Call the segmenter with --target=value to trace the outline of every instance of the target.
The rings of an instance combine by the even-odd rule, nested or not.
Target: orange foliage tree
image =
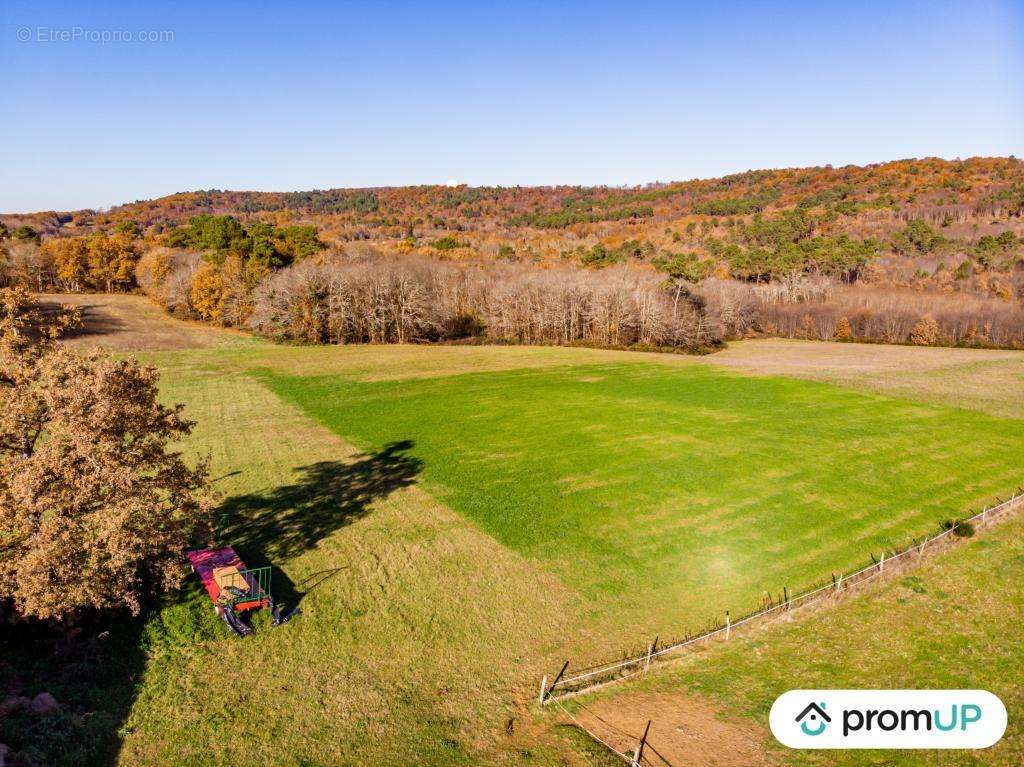
[[[175,586],[184,574],[181,554],[186,544],[209,533],[211,509],[206,464],[190,468],[170,446],[191,431],[192,423],[183,416],[183,406],[165,407],[157,401],[158,372],[133,360],[115,360],[97,351],[83,356],[56,342],[59,333],[76,319],[67,313],[49,320],[30,309],[27,294],[14,288],[0,290],[0,600],[13,604],[18,614],[40,618],[64,618],[89,608],[126,608],[137,614],[146,595]]]

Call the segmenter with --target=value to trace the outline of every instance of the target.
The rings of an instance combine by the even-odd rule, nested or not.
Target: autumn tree
[[[116,290],[128,290],[134,281],[134,271],[139,255],[132,241],[132,237],[127,234],[108,235],[100,231],[87,238],[89,272],[91,287],[109,292]]]
[[[249,284],[246,271],[246,264],[240,256],[231,255],[226,258],[219,271],[220,291],[219,303],[220,315],[219,320],[228,326],[241,326],[248,318],[251,313],[251,295],[254,285]]]
[[[81,355],[56,342],[59,333],[76,319],[68,312],[49,319],[30,309],[27,293],[16,289],[0,289],[0,599],[14,604],[17,614],[42,618],[64,618],[89,608],[126,608],[137,614],[146,596],[175,586],[184,574],[182,551],[192,541],[209,533],[210,507],[206,464],[191,469],[170,446],[189,433],[193,424],[183,416],[181,404],[170,408],[157,403],[158,372],[131,359],[115,360],[99,351]]]
[[[52,257],[47,252],[32,241],[17,241],[5,247],[6,257],[4,267],[7,279],[14,284],[25,286],[41,291],[53,282],[54,274],[54,266]]]
[[[48,238],[41,248],[53,261],[58,285],[64,289],[75,292],[87,289],[108,291],[127,290],[133,286],[135,269],[139,256],[131,234],[123,233],[108,235],[102,231],[83,237]]]
[[[834,333],[834,339],[838,341],[848,341],[853,340],[853,333],[850,321],[847,317],[843,316],[837,321]]]
[[[143,253],[136,265],[135,274],[136,281],[143,291],[166,306],[165,284],[174,267],[174,259],[175,251],[166,247],[156,247],[148,250]]]
[[[910,339],[913,344],[929,346],[936,344],[939,339],[940,328],[937,322],[931,315],[925,315],[916,323],[911,332]]]
[[[195,273],[192,280],[189,297],[191,306],[201,319],[212,321],[219,321],[223,311],[223,282],[220,272],[210,263],[204,262]]]
[[[43,244],[42,248],[53,260],[57,279],[59,284],[64,290],[76,292],[87,286],[89,278],[89,249],[84,237],[71,237],[69,238],[50,238]]]

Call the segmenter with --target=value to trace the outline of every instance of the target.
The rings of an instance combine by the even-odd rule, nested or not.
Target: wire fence
[[[901,549],[882,553],[878,559],[871,555],[871,564],[852,572],[833,575],[830,581],[799,593],[791,593],[785,587],[777,600],[771,595],[766,595],[761,607],[735,620],[725,611],[725,622],[713,621],[705,629],[659,645],[659,637],[646,645],[643,651],[626,653],[623,659],[574,670],[568,673],[570,663],[566,662],[550,684],[547,675],[542,679],[540,690],[540,704],[544,705],[550,702],[575,696],[647,671],[651,665],[665,660],[670,656],[715,640],[729,640],[734,632],[779,615],[850,591],[889,572],[902,568],[916,556],[923,556],[925,550],[947,543],[951,538],[970,536],[975,528],[985,526],[1017,508],[1024,499],[1024,490],[1019,489],[1013,496],[966,519],[946,523],[940,532],[915,541]]]
[[[580,707],[619,736],[629,742],[637,744],[632,748],[622,752],[605,739],[601,737],[561,704],[560,700],[554,699],[554,702],[564,715],[591,738],[605,748],[612,754],[633,767],[672,767],[671,763],[658,751],[648,739],[651,722],[649,721],[647,727],[643,734],[639,736],[629,732],[609,722],[585,707]]]

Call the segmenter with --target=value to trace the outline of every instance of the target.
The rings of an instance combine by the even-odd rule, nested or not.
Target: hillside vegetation
[[[211,191],[183,193],[99,211],[2,216],[0,279],[60,291],[142,289],[173,314],[230,326],[251,327],[271,336],[330,343],[483,339],[500,342],[710,348],[726,338],[760,335],[934,345],[1024,347],[1024,162],[1011,158],[901,160],[877,165],[753,171],[720,178],[625,188],[591,187],[486,188],[433,186],[279,193]]]

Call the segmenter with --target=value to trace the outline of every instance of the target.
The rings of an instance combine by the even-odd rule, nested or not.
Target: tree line
[[[158,256],[174,266],[142,279],[145,291],[178,316],[209,317],[211,296],[218,306],[214,313],[220,323],[246,327],[268,337],[314,343],[413,343],[478,339],[502,343],[545,344],[587,344],[622,347],[674,348],[692,350],[714,347],[722,342],[721,327],[707,313],[696,292],[668,290],[663,280],[652,273],[622,268],[596,272],[570,268],[543,270],[512,264],[458,264],[423,258],[350,257],[341,252],[303,261],[273,273],[247,296],[219,289],[214,295],[206,290],[205,265],[193,255],[165,250]]]
[[[562,252],[559,265],[522,263],[516,249],[502,242],[494,259],[483,259],[464,238],[450,233],[421,248],[408,236],[401,256],[387,255],[371,244],[328,249],[314,226],[242,222],[231,216],[200,215],[155,237],[142,235],[132,221],[81,237],[39,237],[33,230],[0,231],[0,281],[41,291],[130,290],[138,287],[176,315],[309,342],[412,342],[470,339],[523,343],[577,343],[693,349],[716,346],[724,337],[751,334],[829,337],[837,331],[844,339],[907,342],[928,337],[911,331],[926,315],[939,324],[934,343],[1011,346],[1024,344],[1015,322],[1021,290],[1022,239],[1011,230],[982,235],[970,244],[915,218],[885,238],[830,233],[834,216],[799,207],[777,214],[692,223],[659,240],[630,238],[613,245],[601,241]],[[858,285],[874,308],[853,312],[839,306],[837,297],[855,294],[836,290],[809,299],[807,284]],[[942,312],[915,309],[916,317],[890,302],[877,300],[885,288],[923,292]],[[308,323],[301,328],[288,318],[284,302],[293,300]],[[722,310],[716,299],[729,292],[750,299]],[[611,202],[585,198],[578,204],[596,207]],[[732,322],[740,305],[743,322]],[[945,293],[966,294],[952,301]]]

